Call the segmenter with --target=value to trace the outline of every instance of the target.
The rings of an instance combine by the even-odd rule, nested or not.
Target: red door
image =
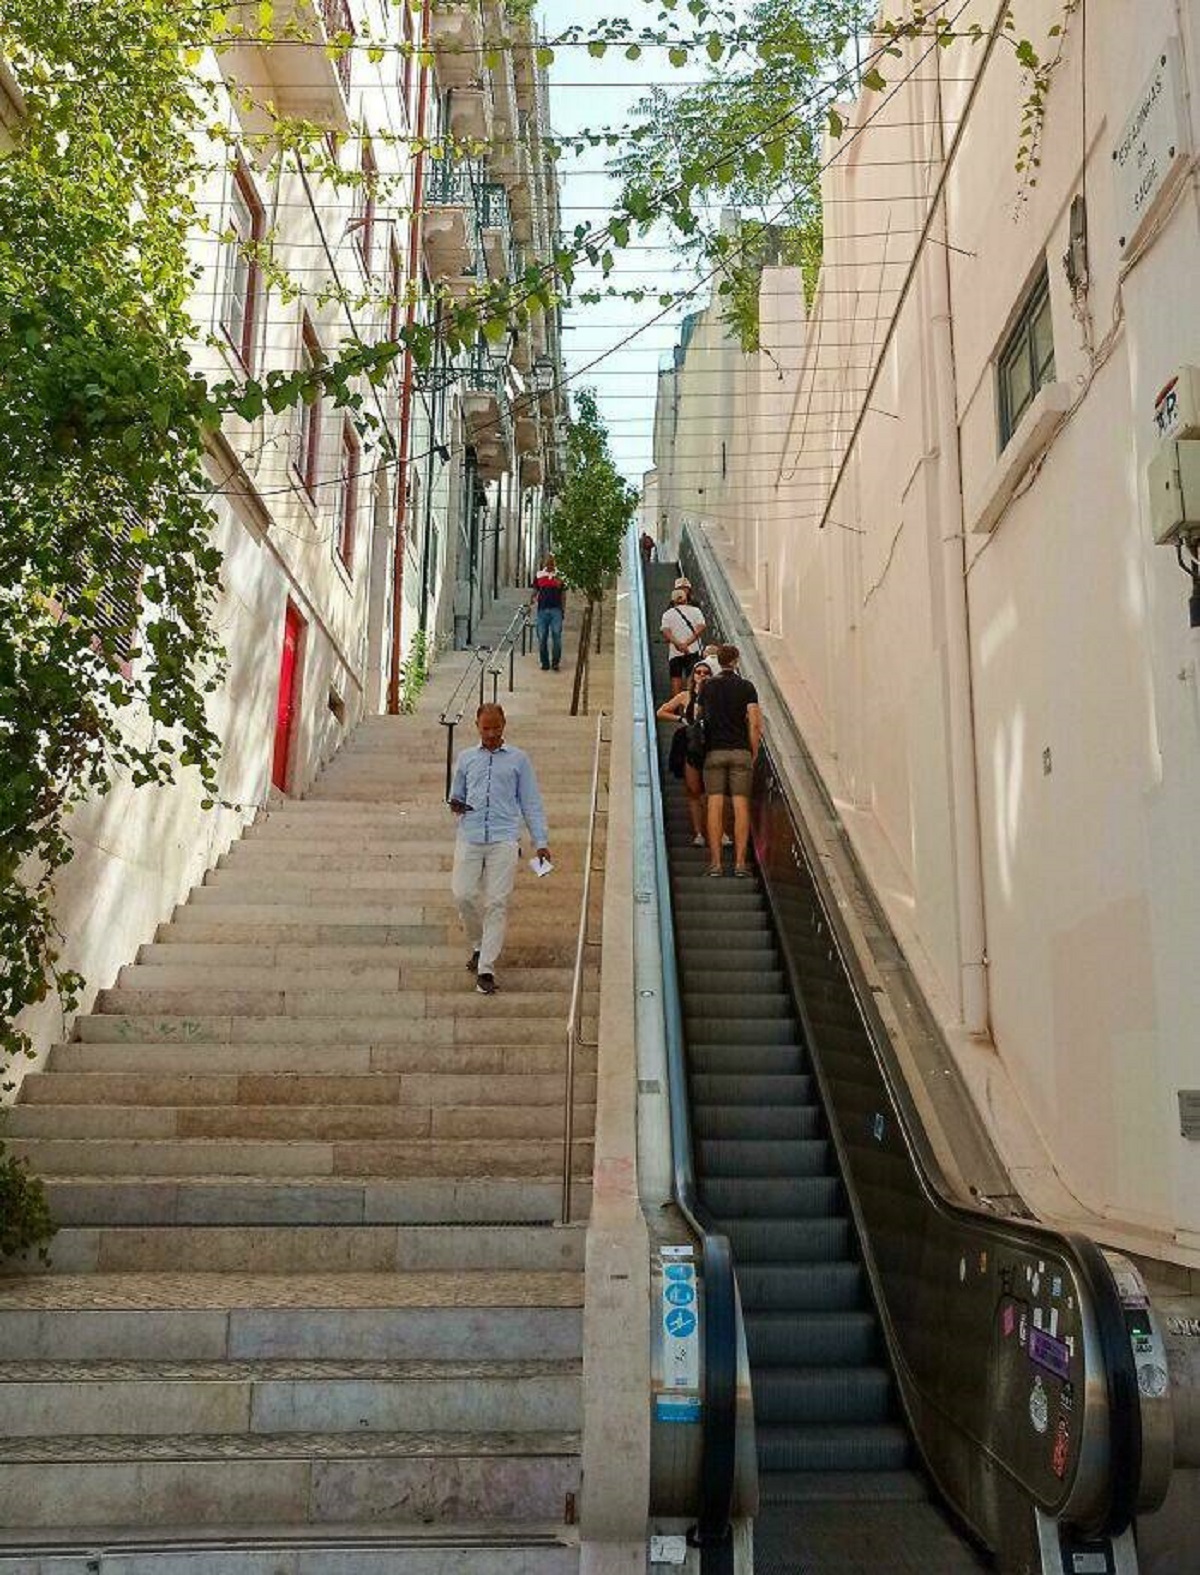
[[[277,707],[272,776],[273,785],[286,792],[293,725],[296,707],[300,648],[305,621],[290,601],[286,610]]]

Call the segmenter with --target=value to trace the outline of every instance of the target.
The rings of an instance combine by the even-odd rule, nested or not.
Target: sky
[[[619,350],[613,347],[662,312],[656,298],[660,291],[677,290],[696,278],[671,251],[664,226],[645,237],[635,234],[631,248],[616,253],[617,264],[607,283],[623,288],[650,288],[654,297],[639,305],[620,299],[573,305],[564,316],[564,358],[571,387],[595,387],[609,431],[615,462],[637,486],[652,462],[652,434],[657,368],[661,356],[675,344],[682,316],[707,300],[707,286],[697,299],[672,309]],[[560,48],[549,74],[552,128],[560,136],[584,130],[618,130],[632,122],[632,108],[654,82],[678,87],[702,74],[698,69],[671,67],[664,50],[648,49],[636,63],[627,61],[621,48],[611,48],[601,60],[591,57],[583,47]],[[580,154],[566,152],[559,164],[563,231],[568,240],[577,222],[600,228],[611,218],[620,185],[602,171],[613,150],[587,148]],[[538,12],[543,31],[551,38],[569,26],[600,22],[621,9],[608,0],[543,0]],[[653,24],[659,6],[626,0],[625,13],[635,31]],[[600,275],[585,266],[578,273],[577,291],[598,283]],[[600,356],[604,359],[590,371],[585,369]]]

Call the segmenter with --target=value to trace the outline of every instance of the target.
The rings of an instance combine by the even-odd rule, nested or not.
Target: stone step
[[[579,1568],[580,1552],[566,1527],[533,1522],[514,1527],[492,1524],[394,1527],[383,1526],[301,1528],[248,1528],[232,1539],[218,1527],[150,1530],[106,1529],[83,1540],[75,1528],[48,1528],[22,1547],[20,1532],[8,1539],[0,1532],[0,1575],[575,1575]]]
[[[216,1138],[143,1139],[133,1138],[29,1138],[12,1136],[7,1148],[15,1157],[28,1159],[37,1174],[97,1177],[221,1175],[231,1177],[381,1177],[414,1178],[553,1177],[561,1173],[562,1145],[554,1139],[510,1138],[493,1141],[481,1139],[370,1139],[337,1141]],[[573,1147],[573,1172],[581,1177],[590,1175],[592,1152],[591,1139],[580,1138]]]
[[[557,1106],[483,1105],[468,1106],[232,1105],[60,1105],[20,1103],[7,1113],[4,1136],[19,1139],[89,1140],[121,1137],[133,1139],[247,1139],[332,1141],[421,1139],[552,1138],[562,1129],[562,1110]],[[576,1102],[576,1130],[581,1138],[592,1134],[595,1108]]]
[[[59,1224],[85,1226],[299,1226],[400,1224],[422,1226],[525,1222],[545,1226],[557,1218],[560,1207],[561,1179],[513,1178],[285,1178],[280,1180],[194,1176],[73,1178],[51,1176],[44,1179],[53,1215]],[[573,1218],[586,1218],[590,1205],[591,1179],[577,1176],[572,1185]]]
[[[579,1489],[578,1436],[572,1433],[301,1434],[282,1437],[233,1436],[0,1440],[0,1523],[10,1528],[104,1527],[125,1522],[169,1526],[184,1520],[226,1528],[271,1523],[295,1524],[460,1521],[466,1505],[476,1517],[518,1522],[563,1518],[567,1497]]]
[[[64,1274],[240,1273],[285,1274],[423,1272],[427,1271],[542,1270],[583,1272],[585,1232],[582,1226],[490,1225],[306,1225],[272,1226],[68,1226],[59,1229],[49,1247],[52,1272]],[[36,1256],[31,1264],[6,1260],[0,1274],[46,1272]]]
[[[178,908],[168,926],[161,926],[156,937],[161,941],[172,926],[182,938],[257,936],[319,944],[379,943],[464,945],[462,932],[450,895],[415,906],[398,906],[389,900],[361,902],[359,894],[340,906],[332,894],[318,902],[248,903],[236,896],[229,900],[215,888],[196,888],[187,906]],[[533,904],[519,903],[510,906],[506,950],[561,939],[564,928],[562,908],[540,901]],[[598,922],[603,893],[594,888],[593,922]],[[568,932],[573,938],[578,922],[578,911],[575,907]]]
[[[418,948],[450,946],[462,956],[463,942],[459,923],[446,913],[429,923],[393,924],[384,916],[363,922],[341,910],[325,911],[325,918],[314,916],[309,908],[230,906],[208,905],[179,907],[171,920],[157,927],[156,942],[165,944],[219,942],[230,944],[292,944],[308,947],[376,946],[380,945]],[[516,910],[510,911],[510,935],[516,928]],[[518,942],[508,942],[506,951],[515,950]]]
[[[297,893],[343,893],[348,901],[373,892],[393,900],[401,895],[409,902],[426,903],[432,893],[442,894],[450,901],[449,870],[411,869],[390,870],[376,866],[354,871],[331,869],[270,870],[268,874],[224,868],[210,870],[198,890],[218,890],[227,894],[242,889],[254,894],[249,900],[262,901],[265,889],[273,897],[285,899]],[[523,898],[539,892],[558,893],[560,906],[564,894],[574,891],[577,908],[578,891],[582,878],[580,870],[566,862],[557,863],[552,878],[542,881],[525,869],[518,870],[514,897]]]
[[[429,991],[461,995],[475,995],[475,982],[465,967],[463,947],[450,963],[397,963],[393,961],[348,960],[331,965],[293,965],[247,958],[242,963],[226,962],[210,965],[164,959],[149,967],[139,962],[120,969],[117,988],[123,991],[172,991],[203,992],[214,997],[247,991],[288,997],[317,990],[332,997],[355,1015],[355,999],[361,994],[394,993],[404,997]],[[507,966],[504,980],[509,991],[524,994],[534,992],[570,994],[573,968],[565,964],[554,967]]]
[[[446,844],[443,851],[453,852],[454,825],[444,806],[434,814],[413,811],[402,820],[390,822],[319,819],[312,816],[302,819],[275,814],[249,827],[233,849],[264,854],[269,849],[285,855],[314,844],[328,856],[343,861],[366,852],[389,853],[398,858],[417,850],[417,845],[434,841]],[[586,844],[589,829],[585,815],[568,820],[556,820],[553,827],[554,846],[576,848]],[[596,828],[596,841],[603,842],[604,824],[602,817]]]
[[[580,1361],[360,1363],[356,1362],[100,1363],[61,1359],[28,1363],[0,1362],[0,1466],[6,1442],[92,1434],[135,1441],[169,1434],[195,1443],[206,1434],[280,1440],[294,1434],[451,1433],[505,1432],[516,1434],[573,1431],[581,1426],[582,1373]]]
[[[239,1274],[101,1274],[0,1277],[0,1342],[6,1361],[61,1360],[66,1352],[75,1361],[164,1360],[251,1361],[265,1359],[310,1360],[574,1360],[581,1354],[583,1281],[578,1272],[454,1272],[447,1273]]]
[[[48,1063],[50,1072],[107,1072],[186,1075],[200,1073],[257,1077],[268,1073],[365,1076],[370,1074],[480,1077],[535,1074],[561,1077],[565,1067],[565,1035],[546,1036],[522,1045],[515,1020],[508,1034],[509,1043],[495,1042],[503,1036],[503,1025],[491,1025],[485,1043],[472,1043],[465,1019],[459,1044],[446,1037],[447,1024],[436,1024],[440,1038],[355,1044],[350,1038],[335,1044],[322,1037],[303,1042],[294,1038],[216,1041],[180,1035],[169,1022],[154,1024],[141,1019],[81,1019],[82,1040],[53,1047]],[[134,1021],[140,1029],[163,1029],[161,1039],[140,1041],[133,1032],[97,1038],[91,1031],[94,1024],[112,1025]],[[586,1045],[579,1051],[578,1064],[580,1074],[595,1074],[596,1049]]]
[[[300,943],[257,938],[254,931],[248,928],[244,938],[233,941],[198,941],[184,931],[168,929],[161,941],[145,944],[138,951],[137,963],[149,967],[191,965],[211,968],[233,966],[276,966],[286,969],[332,968],[360,964],[382,964],[401,969],[406,965],[463,969],[467,954],[466,942],[459,938],[455,944],[402,945],[351,943],[341,945]],[[556,942],[505,945],[504,960],[507,970],[566,967],[573,970],[575,955],[575,937],[563,933]]]
[[[570,990],[520,989],[521,969],[501,974],[501,988],[493,997],[480,996],[465,969],[463,980],[447,976],[441,989],[275,989],[267,987],[232,989],[196,987],[164,988],[148,978],[146,989],[122,987],[98,992],[94,1015],[111,1016],[145,1015],[191,1021],[214,1017],[248,1023],[258,1019],[331,1019],[330,1032],[349,1029],[363,1020],[384,1019],[394,1014],[405,1024],[417,1026],[423,1019],[438,1027],[449,1026],[454,1018],[495,1021],[527,1017],[550,1023],[561,1030],[569,1006]],[[597,1000],[594,993],[584,997],[584,1011],[596,1012]]]
[[[190,1074],[71,1072],[55,1071],[29,1073],[21,1084],[17,1109],[74,1107],[138,1106],[147,1111],[160,1107],[264,1107],[281,1110],[312,1105],[330,1113],[347,1107],[377,1109],[388,1112],[409,1107],[519,1107],[524,1111],[561,1107],[564,1092],[562,1075],[535,1073],[493,1074],[489,1076],[428,1073],[382,1074],[331,1073],[308,1076],[286,1072],[242,1075],[199,1071]],[[595,1076],[577,1073],[575,1094],[580,1108],[595,1103]]]

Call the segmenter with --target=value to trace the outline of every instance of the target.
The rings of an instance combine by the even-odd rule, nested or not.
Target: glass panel
[[[1051,309],[1048,294],[1041,301],[1036,311],[1031,330],[1036,386],[1039,388],[1054,378],[1054,351]]]
[[[1032,396],[1032,373],[1027,346],[1023,342],[1018,352],[1014,355],[1007,368],[1008,437],[1018,423]]]

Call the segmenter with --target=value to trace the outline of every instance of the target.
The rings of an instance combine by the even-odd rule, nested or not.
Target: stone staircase
[[[543,882],[521,871],[495,998],[475,994],[449,892],[453,829],[443,803],[445,738],[436,716],[465,665],[462,656],[445,658],[415,717],[365,721],[305,798],[265,812],[22,1088],[7,1123],[8,1140],[47,1181],[60,1229],[48,1273],[28,1264],[0,1280],[0,1575],[201,1575],[348,1575],[554,1572],[574,1569],[581,1416],[582,1226],[555,1226],[561,1184],[564,1044],[582,881],[595,720],[568,717],[570,679],[520,657],[508,735],[533,755],[547,804],[556,872]],[[578,1074],[573,1165],[576,1219],[588,1211],[596,1051],[586,1050]],[[594,1040],[599,965],[592,963],[584,989],[585,1037]],[[593,705],[604,695],[604,661],[592,678]]]

